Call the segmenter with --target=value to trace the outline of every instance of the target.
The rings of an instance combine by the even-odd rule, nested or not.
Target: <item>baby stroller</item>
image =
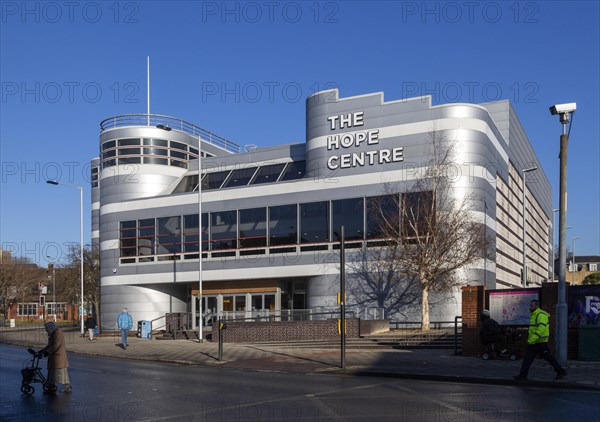
[[[516,341],[521,337],[521,333],[509,327],[503,329],[502,333],[496,335],[484,336],[484,349],[481,355],[482,360],[487,360],[495,358],[515,360],[519,359],[519,356],[516,352]]]
[[[28,359],[25,367],[21,371],[22,377],[21,392],[28,396],[32,395],[35,391],[35,388],[30,384],[37,383],[41,383],[44,392],[49,392],[50,388],[47,383],[47,380],[42,371],[39,365],[40,359],[48,355],[42,351],[37,352],[31,348],[27,350],[32,356],[32,358]]]

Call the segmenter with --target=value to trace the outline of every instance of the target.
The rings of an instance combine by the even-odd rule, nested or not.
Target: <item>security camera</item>
[[[568,103],[564,104],[558,104],[550,107],[549,109],[552,115],[555,115],[567,113],[571,113],[576,111],[576,103]]]

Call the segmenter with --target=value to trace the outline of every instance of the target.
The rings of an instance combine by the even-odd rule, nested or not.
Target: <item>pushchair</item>
[[[36,383],[41,383],[44,392],[50,392],[51,388],[47,383],[47,380],[43,373],[39,365],[40,359],[48,355],[43,351],[36,352],[34,349],[30,348],[26,350],[32,355],[32,358],[28,359],[25,365],[26,365],[21,371],[22,377],[21,392],[27,396],[34,395],[35,389],[31,384]]]
[[[502,333],[491,336],[484,336],[483,339],[484,349],[481,355],[482,360],[487,360],[495,358],[516,360],[520,357],[516,351],[516,346],[517,340],[522,337],[520,332],[509,327],[503,329]]]

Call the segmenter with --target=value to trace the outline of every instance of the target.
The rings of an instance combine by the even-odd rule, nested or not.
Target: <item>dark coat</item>
[[[66,368],[69,366],[67,356],[65,341],[63,333],[59,328],[56,328],[49,337],[48,345],[42,350],[46,351],[48,354],[48,369],[54,369]]]
[[[85,328],[88,329],[94,329],[97,325],[96,318],[92,316],[91,316],[87,318],[85,322]]]

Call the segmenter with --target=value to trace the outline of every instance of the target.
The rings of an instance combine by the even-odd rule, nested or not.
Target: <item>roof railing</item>
[[[181,119],[169,116],[156,114],[123,114],[105,119],[100,124],[100,133],[107,130],[121,127],[136,126],[158,127],[168,130],[172,129],[184,132],[194,136],[199,136],[205,142],[212,144],[232,153],[238,153],[242,150],[239,145],[222,137]]]

